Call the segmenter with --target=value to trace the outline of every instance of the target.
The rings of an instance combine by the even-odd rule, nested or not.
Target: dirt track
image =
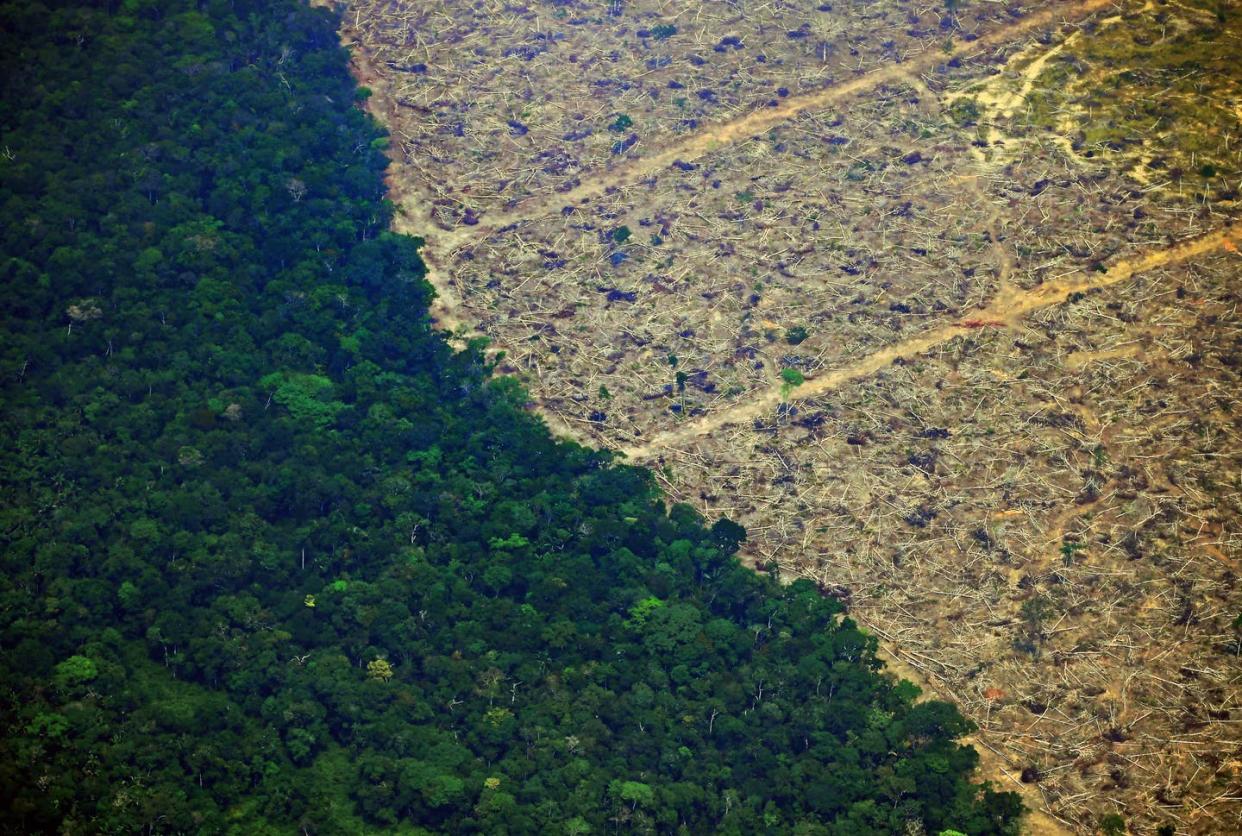
[[[1169,248],[1150,251],[1134,258],[1119,261],[1104,273],[1095,276],[1077,273],[1027,291],[1011,287],[969,321],[937,329],[887,347],[849,365],[812,379],[790,393],[790,400],[801,400],[820,396],[848,382],[874,373],[900,359],[910,359],[958,336],[966,329],[978,327],[1013,327],[1024,316],[1038,309],[1064,301],[1069,295],[1106,287],[1125,281],[1137,273],[1150,270],[1222,248],[1237,233],[1231,228],[1202,235]],[[781,390],[778,386],[745,403],[710,415],[623,451],[631,460],[644,461],[657,456],[661,450],[707,434],[727,424],[746,422],[767,413],[782,400]]]

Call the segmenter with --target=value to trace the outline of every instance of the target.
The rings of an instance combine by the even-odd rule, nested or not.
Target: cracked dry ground
[[[878,635],[898,672],[955,701],[977,723],[986,772],[1041,811],[1032,829],[1090,831],[1104,813],[1122,812],[1134,831],[1235,832],[1242,829],[1242,708],[1239,687],[1242,465],[1237,396],[1242,384],[1238,209],[1242,28],[1221,3],[968,3],[952,17],[939,6],[860,0],[823,4],[530,3],[356,0],[346,5],[344,34],[374,112],[393,132],[391,187],[403,229],[425,236],[441,325],[488,336],[553,427],[652,466],[672,497],[741,521],[752,534],[746,556],[759,570],[812,578],[848,599],[852,613]],[[805,383],[782,387],[785,369],[797,370]]]

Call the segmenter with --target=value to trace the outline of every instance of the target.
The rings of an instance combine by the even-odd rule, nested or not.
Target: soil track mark
[[[996,261],[997,279],[1000,293],[1009,293],[1012,286],[1012,277],[1016,267],[1014,259],[1004,244],[1001,229],[1001,215],[998,205],[992,201],[990,196],[980,181],[984,174],[983,160],[976,153],[975,158],[979,163],[977,172],[973,174],[962,174],[962,180],[976,197],[982,205],[987,207],[985,225],[990,241],[990,248]],[[924,81],[917,73],[906,73],[905,80],[920,96],[931,104],[937,114],[943,117],[944,112],[943,101]],[[972,147],[972,151],[979,151]]]
[[[876,373],[899,359],[910,359],[947,342],[972,327],[1014,327],[1026,314],[1062,301],[1069,295],[1106,287],[1125,281],[1136,274],[1227,247],[1238,232],[1234,225],[1186,240],[1169,248],[1149,251],[1117,262],[1103,274],[1076,272],[1027,291],[1014,287],[998,295],[977,317],[970,320],[934,329],[918,336],[889,346],[848,365],[811,379],[789,394],[790,399],[803,400],[827,393],[851,381]],[[649,460],[662,450],[710,433],[728,424],[751,421],[764,415],[782,402],[781,388],[771,388],[747,402],[653,437],[644,444],[624,449],[624,453],[632,460]]]

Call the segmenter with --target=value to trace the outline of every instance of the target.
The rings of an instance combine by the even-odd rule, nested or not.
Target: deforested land
[[[990,777],[1048,816],[1044,824],[1087,833],[1123,818],[1133,832],[1223,833],[1242,828],[1239,691],[1242,446],[1239,439],[1242,135],[1242,13],[1223,2],[702,3],[616,2],[354,2],[342,3],[342,33],[372,114],[390,130],[388,187],[398,228],[423,235],[437,322],[463,340],[485,336],[501,373],[517,377],[552,428],[650,467],[669,496],[747,527],[743,557],[757,572],[812,582],[884,642],[884,653],[974,721]]]

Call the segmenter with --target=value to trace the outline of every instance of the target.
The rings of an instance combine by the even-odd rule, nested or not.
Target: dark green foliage
[[[1099,832],[1105,836],[1123,836],[1126,831],[1126,825],[1123,817],[1114,813],[1103,816],[1100,820],[1098,827]]]
[[[0,832],[362,833],[398,823],[449,833],[605,832],[610,829],[709,832],[893,833],[918,820],[930,831],[1012,832],[1019,810],[1016,797],[969,784],[977,754],[953,742],[970,727],[948,704],[912,702],[917,692],[878,674],[874,643],[806,581],[783,588],[742,568],[732,556],[746,532],[724,520],[707,529],[688,507],[665,508],[648,472],[611,463],[610,455],[555,441],[525,410],[526,396],[512,380],[491,380],[479,346],[455,355],[429,327],[418,241],[388,234],[381,133],[360,113],[329,13],[289,0],[0,3],[0,135],[0,264],[3,308],[0,557]]]
[[[977,102],[973,99],[962,99],[954,102],[948,109],[949,114],[960,126],[968,126],[976,124],[980,116],[980,111]]]
[[[791,345],[798,345],[807,339],[809,335],[808,330],[803,326],[794,326],[786,330],[785,337],[786,342]]]

